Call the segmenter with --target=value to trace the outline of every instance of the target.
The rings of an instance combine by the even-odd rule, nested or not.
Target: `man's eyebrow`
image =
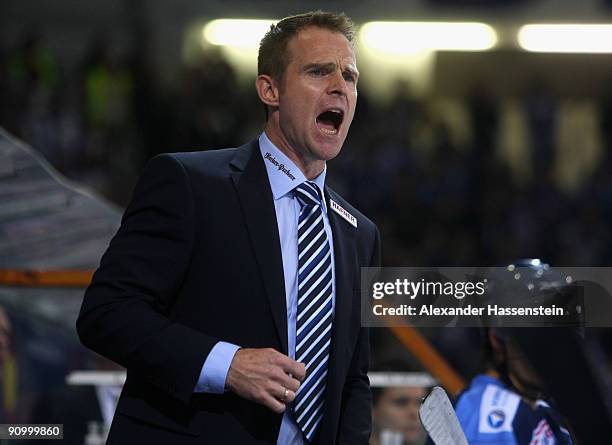
[[[326,62],[328,63],[320,62],[322,63],[313,62],[315,63],[310,63],[304,66],[304,71],[307,71],[314,68],[329,70],[332,70],[336,68],[336,63],[332,62]]]
[[[310,63],[304,66],[303,70],[306,71],[315,68],[331,71],[337,68],[337,64],[333,62],[329,62],[325,63],[323,62],[319,63],[315,62],[314,63]],[[355,76],[358,77],[360,73],[355,67],[351,66],[347,66],[344,70],[344,72],[349,72]]]

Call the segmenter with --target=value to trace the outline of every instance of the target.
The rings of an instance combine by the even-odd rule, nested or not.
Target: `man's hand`
[[[286,404],[292,402],[295,398],[295,394],[305,376],[305,365],[296,361],[281,353],[271,348],[263,349],[240,349],[235,354],[227,375],[226,384],[229,390],[242,397],[259,403],[278,413],[284,412]]]

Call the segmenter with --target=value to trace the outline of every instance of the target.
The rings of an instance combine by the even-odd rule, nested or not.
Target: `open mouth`
[[[332,135],[337,134],[342,123],[344,115],[344,113],[341,109],[333,108],[323,112],[317,116],[316,120],[318,128],[325,134]]]

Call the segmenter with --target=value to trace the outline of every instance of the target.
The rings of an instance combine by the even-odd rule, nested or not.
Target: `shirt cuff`
[[[197,383],[193,392],[221,394],[225,391],[225,384],[228,371],[236,351],[241,347],[230,343],[224,342],[218,342],[211,350],[204,363]]]

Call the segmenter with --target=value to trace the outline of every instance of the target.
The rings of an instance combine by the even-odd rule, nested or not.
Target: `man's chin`
[[[318,159],[325,161],[331,160],[338,156],[341,151],[343,144],[344,140],[339,139],[336,141],[322,141],[317,143],[313,151]]]
[[[340,149],[337,150],[332,153],[328,152],[327,151],[324,155],[320,156],[320,159],[325,162],[330,161],[337,157],[340,153]]]

